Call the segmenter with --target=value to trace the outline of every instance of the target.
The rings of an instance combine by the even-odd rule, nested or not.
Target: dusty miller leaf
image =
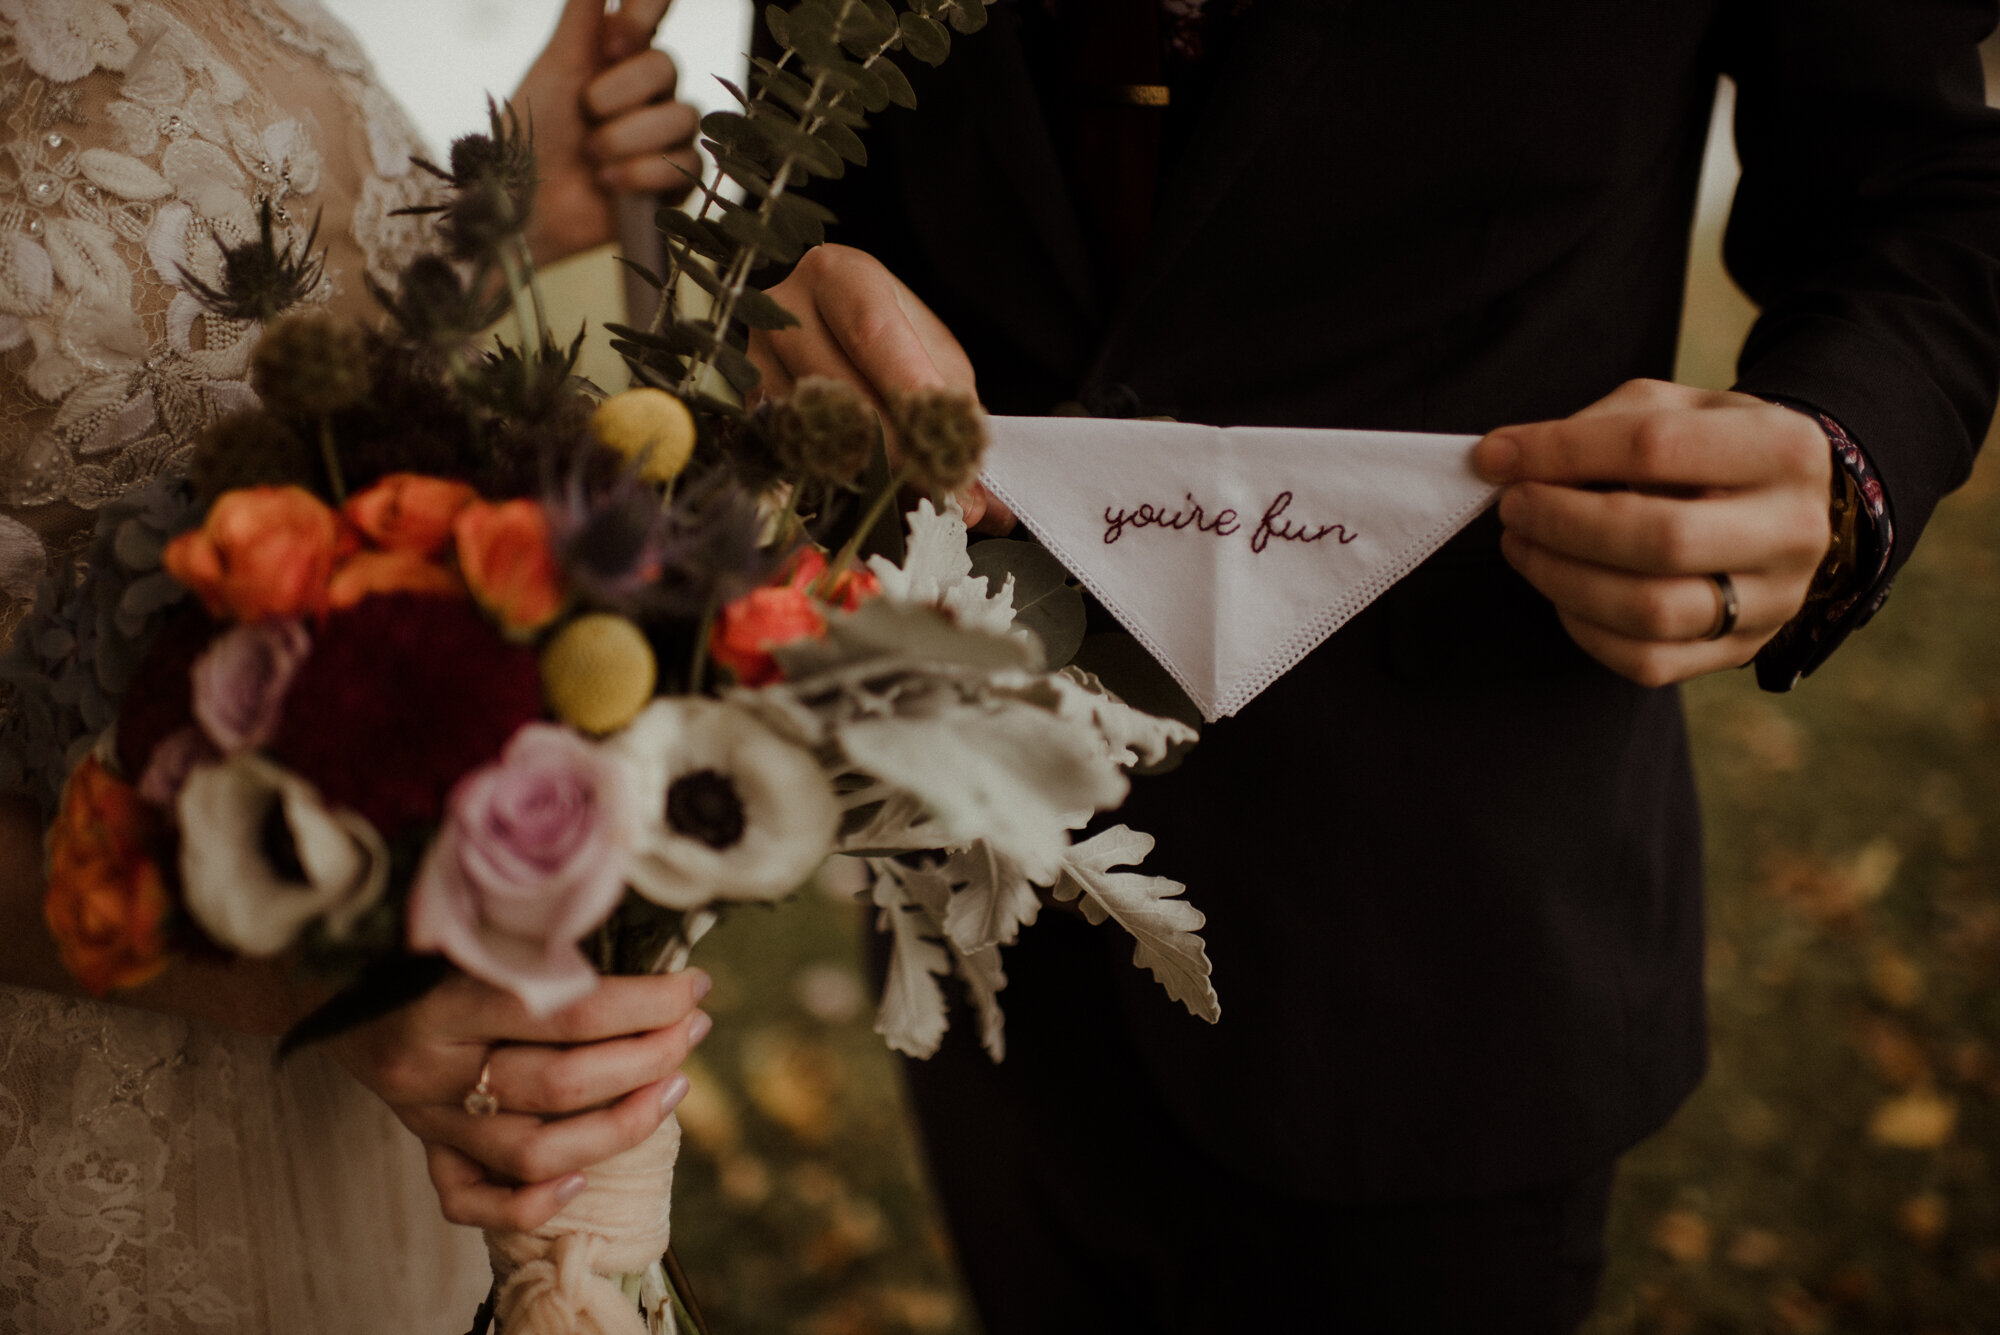
[[[957,974],[966,987],[978,1013],[982,1046],[993,1062],[1004,1060],[1004,1015],[997,995],[1007,985],[998,947],[989,947],[972,953],[953,951]]]
[[[927,875],[885,860],[869,860],[875,875],[873,898],[879,909],[877,927],[891,934],[892,951],[875,1029],[893,1049],[911,1057],[928,1058],[937,1050],[949,1025],[945,1000],[936,976],[951,972],[952,960],[945,947],[926,933],[928,917],[912,895],[908,879]]]
[[[967,549],[963,514],[954,497],[940,513],[926,497],[907,517],[909,537],[901,566],[880,557],[870,558],[869,567],[879,580],[885,596],[897,601],[939,607],[962,626],[1002,636],[1012,629],[1014,616],[1011,585],[989,593],[989,580],[973,575],[973,561]]]
[[[1134,963],[1150,971],[1171,996],[1195,1015],[1214,1024],[1219,1018],[1219,1001],[1210,982],[1211,966],[1197,931],[1206,920],[1200,911],[1179,896],[1187,887],[1168,878],[1110,870],[1116,866],[1138,864],[1154,847],[1154,838],[1120,824],[1068,849],[1052,891],[1056,899],[1066,903],[1081,896],[1083,912],[1095,924],[1111,917],[1135,937]]]
[[[995,700],[985,704],[948,707],[929,718],[873,718],[838,725],[834,737],[855,768],[920,796],[954,846],[985,839],[1000,853],[1018,863],[1029,877],[1045,883],[1054,877],[1067,847],[1072,813],[1108,809],[1123,800],[1129,783],[1093,737],[1034,705]]]
[[[951,884],[951,897],[944,916],[945,935],[958,950],[969,955],[999,944],[1013,944],[1022,926],[1033,925],[1041,906],[1040,899],[1019,866],[982,841],[952,852],[941,869]]]
[[[1053,670],[1069,662],[1083,641],[1087,619],[1083,597],[1065,567],[1039,543],[1007,539],[990,539],[969,548],[971,574],[986,578],[989,587],[1003,587],[1011,582],[1014,624],[1035,634],[1043,644],[1046,667]]]

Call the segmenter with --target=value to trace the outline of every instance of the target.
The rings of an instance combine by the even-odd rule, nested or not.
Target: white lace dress
[[[419,142],[349,35],[312,0],[0,0],[0,641],[17,625],[50,558],[81,543],[96,506],[182,460],[201,425],[249,396],[244,367],[255,328],[205,315],[186,291],[180,270],[217,277],[219,242],[251,238],[261,199],[299,237],[318,211],[328,274],[314,300],[364,311],[363,271],[385,276],[414,243],[419,222],[388,215],[424,189],[407,159]],[[336,1066],[311,1052],[274,1071],[269,1042],[128,1008],[0,987],[0,1333],[234,1332],[448,1335],[464,1330],[488,1280],[478,1233],[442,1222],[414,1138]]]

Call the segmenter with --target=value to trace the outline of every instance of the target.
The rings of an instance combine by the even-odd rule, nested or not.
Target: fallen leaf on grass
[[[1730,1244],[1725,1256],[1731,1265],[1744,1270],[1767,1270],[1780,1259],[1784,1251],[1783,1239],[1770,1229],[1748,1228],[1739,1232]]]
[[[1818,1335],[1828,1329],[1825,1306],[1797,1285],[1786,1285],[1773,1294],[1770,1301],[1771,1310],[1776,1328],[1790,1335]]]
[[[767,1031],[750,1035],[743,1048],[742,1065],[745,1089],[757,1110],[807,1145],[825,1145],[834,1133],[834,1103],[844,1083],[838,1062],[825,1048]]]
[[[749,1211],[761,1206],[770,1194],[772,1186],[771,1175],[764,1161],[757,1156],[745,1153],[731,1155],[721,1160],[718,1170],[718,1185],[723,1196],[730,1204]]]
[[[1931,1246],[1943,1237],[1949,1226],[1949,1209],[1944,1197],[1934,1192],[1923,1192],[1904,1200],[1898,1205],[1895,1216],[1897,1228],[1905,1235],[1922,1246]]]
[[[1903,1025],[1893,1020],[1874,1018],[1864,1023],[1857,1038],[1857,1046],[1877,1075],[1892,1088],[1906,1090],[1930,1083],[1933,1071],[1932,1063],[1922,1043]]]
[[[1871,1139],[1884,1146],[1913,1150],[1927,1150],[1939,1148],[1950,1139],[1956,1125],[1957,1109],[1954,1102],[1929,1089],[1919,1088],[1879,1105],[1870,1119],[1868,1130]]]
[[[1893,949],[1885,948],[1876,953],[1869,965],[1867,976],[1871,992],[1885,1004],[1899,1010],[1909,1009],[1922,999],[1925,988],[1925,977],[1920,968],[1907,956]]]
[[[1706,1219],[1694,1210],[1676,1209],[1664,1213],[1656,1223],[1652,1233],[1653,1244],[1671,1259],[1680,1264],[1697,1264],[1708,1259],[1712,1244],[1712,1231]]]
[[[739,1138],[739,1113],[723,1085],[696,1057],[690,1056],[682,1064],[682,1070],[690,1080],[689,1091],[676,1111],[683,1132],[690,1144],[714,1157],[721,1158],[733,1150]]]
[[[888,1227],[880,1208],[865,1198],[842,1196],[831,1204],[829,1221],[805,1246],[801,1264],[811,1273],[829,1277],[839,1276],[860,1260],[881,1250],[887,1238]]]

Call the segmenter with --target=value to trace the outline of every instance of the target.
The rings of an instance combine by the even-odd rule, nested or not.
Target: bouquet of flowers
[[[68,586],[52,584],[0,670],[16,697],[4,779],[42,776],[52,811],[46,915],[71,972],[99,993],[153,977],[176,949],[291,958],[340,984],[285,1045],[323,1038],[418,996],[456,966],[548,1013],[588,993],[601,973],[676,969],[724,905],[786,897],[834,855],[861,859],[893,953],[877,1028],[899,1051],[928,1056],[947,1026],[939,975],[956,975],[975,1005],[986,1049],[1002,1056],[1000,948],[1036,917],[1045,894],[1132,930],[1139,962],[1197,1015],[1217,1016],[1195,912],[1174,882],[1133,871],[1152,840],[1119,825],[1078,842],[1071,833],[1124,799],[1128,769],[1162,762],[1193,730],[1135,710],[1065,658],[1080,635],[1080,595],[1032,543],[968,543],[953,494],[976,476],[984,425],[969,397],[923,393],[889,404],[887,427],[860,391],[820,379],[748,411],[744,327],[790,319],[745,280],[761,260],[795,255],[821,223],[785,186],[837,163],[860,118],[844,103],[907,92],[886,51],[942,58],[946,19],[967,30],[984,16],[972,0],[928,0],[898,16],[884,0],[809,0],[771,17],[788,59],[766,67],[744,114],[709,118],[710,150],[757,205],[707,193],[702,216],[662,215],[673,261],[652,329],[616,328],[640,386],[609,397],[573,374],[575,350],[548,333],[521,233],[534,192],[530,141],[509,113],[452,148],[436,252],[409,264],[374,330],[313,311],[319,268],[309,246],[274,233],[226,252],[223,281],[201,294],[216,311],[262,324],[252,375],[260,405],[220,419],[198,442],[189,478],[159,482],[106,509],[86,567]],[[679,1308],[661,1263],[677,1128],[671,1117],[652,1140],[591,1171],[585,1192],[533,1234],[489,1235],[503,1331],[671,1329]],[[479,334],[511,309],[517,340],[492,344]],[[918,494],[906,528],[893,504]]]

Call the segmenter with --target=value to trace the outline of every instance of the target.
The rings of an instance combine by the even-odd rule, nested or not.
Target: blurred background
[[[1760,694],[1747,672],[1710,677],[1687,690],[1709,823],[1712,1074],[1675,1122],[1627,1159],[1612,1224],[1613,1261],[1592,1335],[1986,1335],[2000,1328],[2000,842],[1990,818],[2000,801],[2000,462],[1989,454],[1967,487],[1945,502],[1879,618],[1796,693]],[[695,1090],[681,1111],[688,1142],[676,1194],[676,1244],[717,1335],[863,1335],[872,1331],[975,1335],[923,1180],[894,1061],[871,1031],[872,1003],[857,965],[861,912],[837,889],[732,917],[703,944],[697,959],[716,974],[715,1029],[690,1067]],[[483,91],[511,89],[553,23],[556,0],[327,0],[357,28],[436,146],[483,123]],[[1725,387],[1751,309],[1719,268],[1720,228],[1735,170],[1723,90],[1696,239],[1678,379]],[[747,42],[748,6],[740,0],[676,0],[661,41],[681,59],[683,96],[712,109],[724,96],[704,71],[728,72]],[[616,318],[619,287],[610,257],[598,254],[558,274],[570,318]]]

